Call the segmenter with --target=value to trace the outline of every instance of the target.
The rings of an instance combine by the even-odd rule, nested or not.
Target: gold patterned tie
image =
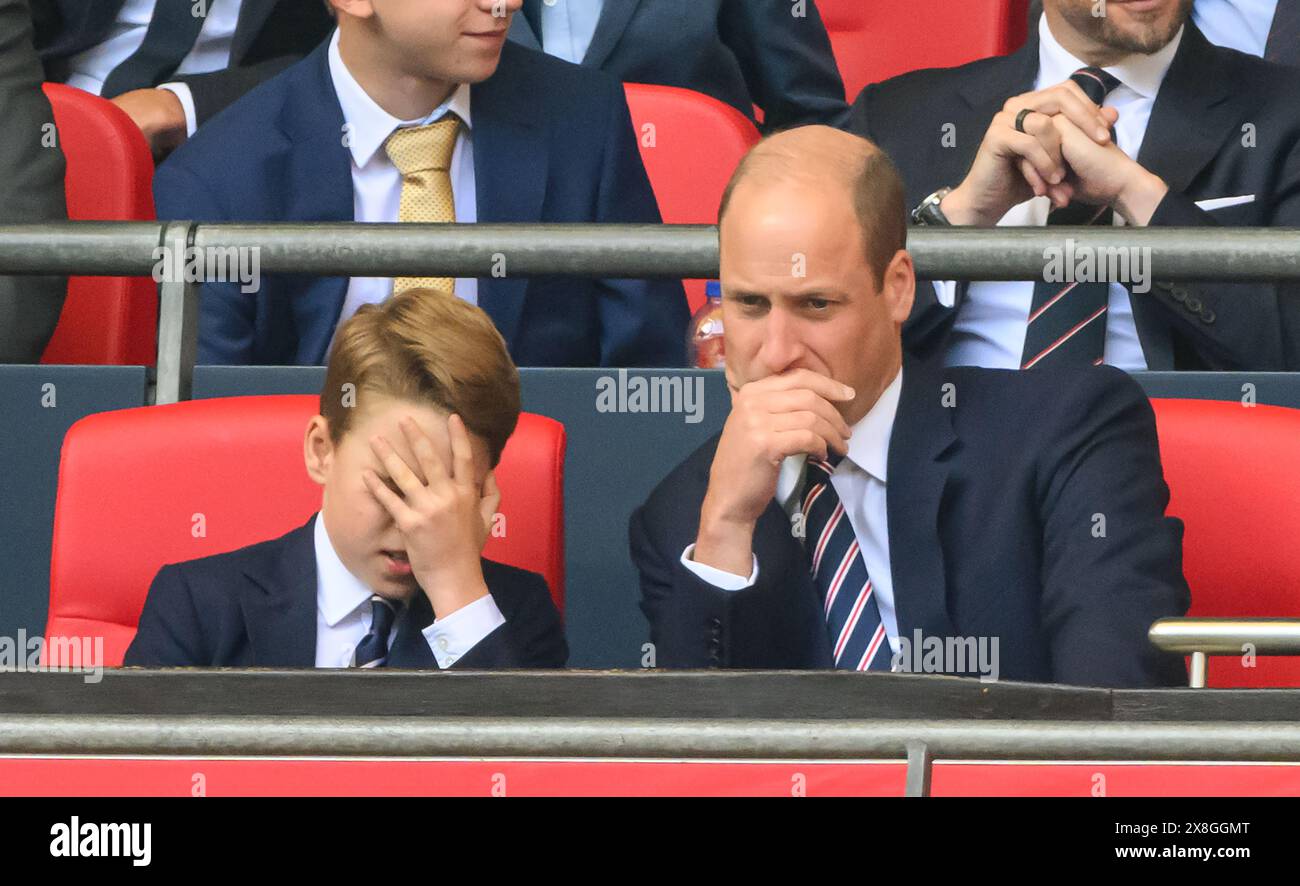
[[[399,215],[399,222],[450,223],[455,221],[454,199],[450,171],[450,163],[462,120],[454,114],[449,112],[433,124],[399,129],[391,134],[385,143],[386,152],[403,177]],[[401,277],[394,280],[393,294],[416,288],[430,288],[454,294],[454,279],[449,277]]]

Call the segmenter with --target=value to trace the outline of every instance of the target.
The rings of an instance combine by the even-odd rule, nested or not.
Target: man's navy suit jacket
[[[506,43],[496,74],[470,91],[478,220],[482,223],[660,223],[660,215],[639,154],[622,87],[608,76]],[[329,74],[327,41],[296,65],[262,85],[213,119],[156,171],[154,188],[159,218],[204,221],[353,221],[354,193],[342,111]],[[491,316],[520,366],[683,366],[688,312],[680,281],[603,280],[562,277],[513,277],[480,277],[477,303]],[[236,282],[205,284],[201,295],[198,363],[308,365],[323,363],[344,302],[349,279],[267,274],[258,293],[244,294]]]
[[[1113,367],[1019,372],[962,367],[946,369],[908,359],[888,452],[887,519],[892,581],[900,637],[951,638],[998,638],[999,679],[1105,686],[1186,685],[1182,660],[1158,653],[1146,636],[1153,620],[1185,614],[1190,596],[1181,569],[1182,523],[1163,514],[1169,498],[1161,467],[1152,408],[1135,381]],[[629,537],[660,667],[826,668],[832,665],[827,627],[803,546],[784,511],[773,499],[758,522],[753,541],[759,572],[754,587],[734,592],[716,589],[679,563],[683,552],[695,539],[716,445],[715,437],[674,470],[632,517]]]
[[[124,657],[125,666],[270,667],[305,668],[315,667],[317,624],[317,574],[312,519],[304,525],[279,538],[222,554],[162,567],[151,586],[134,639]],[[563,668],[568,654],[561,620],[541,575],[483,559],[483,573],[490,592],[506,621],[454,663],[456,669],[513,668]],[[439,669],[422,631],[435,618],[424,592],[416,592],[391,641],[388,667]]]
[[[804,16],[793,16],[791,0],[606,0],[594,34],[581,64],[600,69],[625,82],[660,84],[698,91],[726,103],[753,120],[755,104],[764,111],[764,129],[771,131],[807,124],[841,125],[848,112],[843,85],[821,14],[813,3],[807,3]],[[509,38],[529,48],[540,48],[541,0],[524,0],[523,10],[512,19]]]
[[[1189,20],[1153,106],[1137,162],[1166,181],[1169,191],[1150,220],[1150,227],[1300,227],[1300,71],[1209,43]],[[1008,99],[1033,90],[1039,67],[1039,37],[1035,26],[1026,45],[1012,55],[981,60],[955,68],[914,71],[865,88],[854,103],[849,129],[878,143],[898,165],[911,207],[942,187],[959,185],[969,170],[992,119]],[[1147,266],[1154,282],[1149,292],[1132,294],[1133,320],[1150,370],[1294,370],[1300,367],[1300,286],[1293,282],[1174,282],[1162,279],[1159,255]],[[943,352],[967,287],[958,285],[955,309],[942,306],[930,285],[921,285],[903,338],[918,356]],[[1227,199],[1219,208],[1199,208],[1197,201]]]

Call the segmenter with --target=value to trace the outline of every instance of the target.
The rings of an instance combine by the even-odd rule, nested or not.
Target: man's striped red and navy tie
[[[1068,283],[1039,281],[1035,284],[1021,362],[1022,370],[1046,365],[1097,365],[1103,361],[1109,291],[1109,283],[1096,281]],[[1072,203],[1049,214],[1047,225],[1077,225],[1110,224],[1114,218],[1111,208]],[[1071,77],[1098,107],[1120,82],[1101,68],[1089,67],[1075,72]]]
[[[824,607],[835,668],[857,670],[890,670],[891,653],[871,582],[852,527],[830,478],[841,457],[833,454],[829,462],[809,456],[802,508],[811,572]]]

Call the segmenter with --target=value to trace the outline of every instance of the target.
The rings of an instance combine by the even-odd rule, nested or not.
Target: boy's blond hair
[[[356,407],[364,406],[366,393],[423,404],[460,416],[470,432],[486,440],[494,468],[521,412],[519,374],[498,331],[484,311],[458,298],[432,289],[412,289],[392,297],[382,303],[364,305],[339,329],[330,353],[325,383],[320,400],[320,412],[328,421],[331,440],[337,445],[350,427]]]

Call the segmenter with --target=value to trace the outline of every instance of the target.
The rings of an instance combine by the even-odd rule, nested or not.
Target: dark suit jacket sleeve
[[[1056,398],[1054,420],[1042,424],[1052,435],[1040,456],[1038,486],[1043,529],[1042,620],[1050,644],[1054,681],[1076,685],[1119,686],[1187,685],[1182,659],[1157,652],[1146,636],[1155,619],[1184,615],[1191,599],[1182,571],[1182,522],[1163,514],[1170,498],[1161,468],[1153,409],[1138,385],[1123,372],[1105,366],[1069,394]]]
[[[736,56],[753,100],[764,112],[764,129],[769,131],[807,124],[842,125],[848,113],[844,85],[836,65],[830,41],[819,12],[813,3],[807,3],[805,18],[794,18],[789,0],[726,0],[720,14],[719,26],[721,39]]]
[[[255,64],[229,68],[209,73],[176,77],[173,82],[185,83],[189,88],[195,105],[196,124],[201,127],[205,122],[230,105],[256,86],[279,73],[298,61],[299,57],[287,56],[266,60]]]
[[[186,666],[203,666],[211,663],[211,655],[203,649],[203,632],[190,587],[180,566],[168,564],[161,569],[151,585],[139,622],[137,632],[124,657],[124,665],[151,667]]]
[[[606,280],[595,281],[600,292],[601,366],[638,367],[682,366],[685,362],[685,335],[689,316],[684,292],[679,280]],[[660,224],[661,216],[637,147],[636,135],[622,87],[611,79],[605,111],[607,116],[606,140],[594,221],[601,223]]]
[[[42,143],[54,121],[51,108],[40,87],[44,72],[32,44],[32,22],[27,4],[21,0],[0,0],[0,118],[5,124],[0,129],[0,223],[27,223],[63,220],[67,217],[63,182],[65,170],[64,157],[56,142],[49,147]],[[37,363],[57,324],[65,297],[66,279],[61,277],[0,277],[0,362]]]
[[[533,573],[511,570],[519,587],[510,606],[503,606],[503,597],[495,595],[507,621],[480,641],[452,665],[452,669],[465,670],[515,668],[533,668],[556,669],[563,668],[567,662],[568,652],[563,626],[544,579]]]
[[[1208,368],[1226,370],[1293,371],[1300,369],[1300,286],[1293,281],[1284,283],[1231,283],[1209,282],[1164,283],[1157,280],[1151,292],[1134,298],[1157,297]],[[1275,177],[1276,187],[1272,194],[1256,194],[1256,199],[1273,203],[1265,224],[1272,227],[1300,227],[1300,143],[1295,144]],[[1219,227],[1215,212],[1200,209],[1191,196],[1170,192],[1161,202],[1149,223],[1153,227]]]
[[[199,344],[198,363],[205,364],[242,365],[254,363],[255,325],[258,293],[242,293],[238,282],[203,284],[200,298]],[[153,187],[158,219],[163,220],[222,221],[230,216],[214,196],[207,183],[178,160],[179,154],[165,162],[156,170]]]
[[[681,555],[696,526],[697,501],[669,500],[673,489],[634,512],[629,525],[630,554],[640,576],[642,610],[648,620],[657,668],[706,668],[710,667],[800,669],[827,667],[807,640],[825,628],[818,607],[807,604],[816,597],[801,557],[793,558],[766,549],[758,553],[759,567],[755,585],[739,591],[722,590],[705,581],[681,564]],[[756,549],[763,546],[764,529],[756,529]]]
[[[702,581],[680,564],[680,550],[675,555],[660,549],[661,539],[653,539],[647,526],[646,509],[641,507],[632,515],[629,530],[631,556],[640,576],[642,610],[648,620],[655,667],[684,668],[704,668],[724,665],[721,631],[722,620],[726,617],[730,592],[719,590]]]

